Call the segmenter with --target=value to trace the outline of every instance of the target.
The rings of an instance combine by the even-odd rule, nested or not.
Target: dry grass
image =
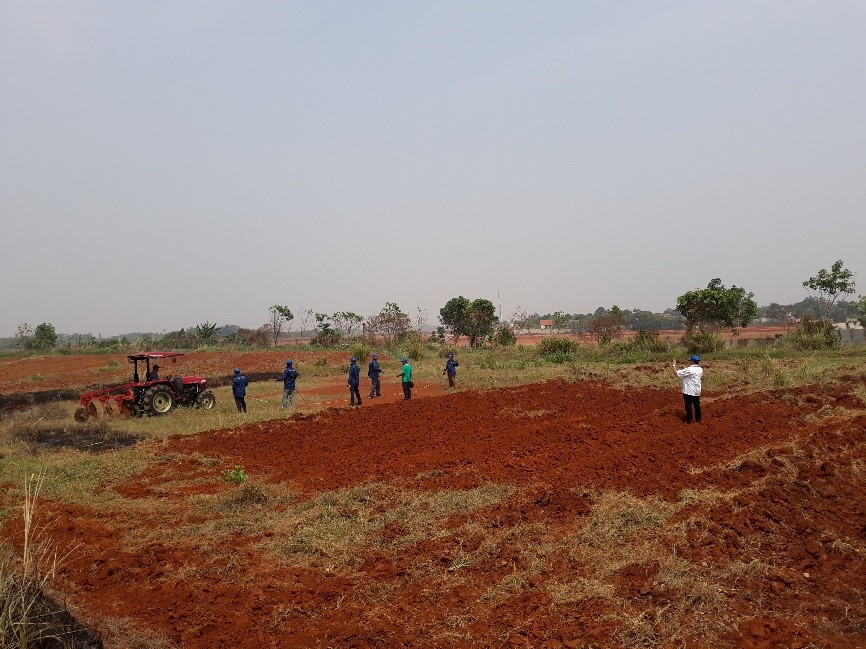
[[[22,514],[23,522],[23,536],[20,556],[16,557],[9,546],[5,544],[0,545],[0,646],[24,649],[51,640],[61,643],[65,640],[59,633],[54,621],[54,611],[46,603],[44,592],[51,587],[59,564],[65,556],[57,551],[50,539],[45,539],[42,529],[35,524],[37,504],[44,481],[44,474],[33,474],[24,481]]]
[[[475,489],[434,492],[405,491],[388,485],[372,483],[350,489],[324,493],[311,500],[291,504],[267,515],[268,528],[273,531],[273,539],[265,543],[265,551],[273,554],[283,561],[304,565],[324,565],[333,570],[353,565],[358,561],[358,549],[375,543],[396,549],[427,539],[434,539],[452,534],[444,524],[449,518],[498,503],[509,495],[513,489],[494,485],[485,485]],[[403,532],[390,541],[380,539],[380,532],[390,522],[398,523]]]

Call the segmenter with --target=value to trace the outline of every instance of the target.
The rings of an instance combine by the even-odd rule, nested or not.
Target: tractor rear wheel
[[[79,423],[85,423],[89,417],[88,409],[81,407],[75,411],[74,416],[74,420]]]
[[[212,409],[215,405],[215,396],[213,392],[208,390],[198,395],[195,402],[195,407],[201,409],[208,410]]]
[[[142,398],[142,407],[147,414],[154,415],[162,415],[168,413],[174,406],[174,397],[170,389],[164,385],[155,385],[146,390]]]

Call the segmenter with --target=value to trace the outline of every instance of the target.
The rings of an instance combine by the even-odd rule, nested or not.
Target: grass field
[[[61,549],[54,585],[80,617],[114,647],[310,646],[404,647],[499,646],[589,647],[860,646],[865,642],[866,509],[860,497],[866,478],[866,349],[811,352],[770,349],[727,350],[705,357],[704,406],[707,419],[701,427],[683,425],[678,380],[670,369],[671,353],[599,348],[583,349],[565,363],[546,362],[531,348],[459,350],[458,390],[444,394],[441,359],[433,350],[413,361],[418,391],[412,402],[402,402],[393,376],[384,383],[386,398],[349,410],[341,353],[301,354],[298,408],[292,417],[280,408],[281,384],[262,380],[250,384],[247,415],[236,413],[228,386],[216,387],[217,405],[211,412],[181,409],[164,417],[71,421],[76,403],[61,401],[6,412],[0,420],[0,473],[6,566],[15,566],[23,546],[23,486],[30,475],[44,474],[36,516],[40,542]],[[278,373],[285,352],[249,360],[250,371]],[[192,359],[209,367],[231,367],[238,359],[212,352]],[[222,473],[240,465],[249,479],[233,486]],[[46,361],[34,386],[56,381]],[[383,364],[396,375],[398,349]]]

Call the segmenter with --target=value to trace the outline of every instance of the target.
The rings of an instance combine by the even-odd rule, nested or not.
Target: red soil
[[[678,636],[674,647],[866,647],[866,500],[866,414],[847,390],[866,381],[859,376],[842,386],[817,386],[715,400],[706,396],[704,424],[685,426],[676,390],[615,390],[603,384],[553,382],[481,393],[471,392],[356,409],[327,410],[314,417],[265,422],[168,440],[154,450],[161,459],[116,490],[130,499],[152,498],[172,515],[142,513],[136,506],[80,508],[59,502],[48,503],[51,537],[78,547],[64,563],[60,584],[74,608],[106,635],[107,646],[132,646],[130,636],[109,628],[106,619],[125,618],[136,628],[159,634],[184,647],[619,647],[625,644],[621,614],[652,621],[686,595],[655,578],[659,566],[635,561],[610,579],[622,609],[612,610],[608,600],[596,596],[563,606],[553,605],[550,585],[594,576],[594,569],[563,553],[545,557],[545,565],[518,587],[487,598],[492,587],[529,568],[520,535],[532,534],[529,545],[559,541],[583,527],[595,494],[611,489],[675,502],[684,489],[708,489],[736,496],[686,506],[676,518],[697,517],[686,541],[670,533],[670,550],[695,570],[718,574],[733,563],[767,566],[764,573],[746,572],[720,590],[722,620],[697,600],[682,621],[718,622],[716,637]],[[355,564],[334,568],[325,556],[303,565],[277,561],[263,550],[279,533],[238,531],[215,545],[192,527],[206,518],[171,481],[194,482],[196,494],[227,491],[217,469],[238,464],[258,480],[290,488],[302,499],[375,481],[418,492],[471,488],[490,483],[516,487],[504,501],[441,521],[428,539],[403,545],[407,532],[400,520],[390,520],[371,543],[358,546]],[[122,536],[130,530],[159,532],[143,549],[129,551]],[[457,572],[448,569],[463,552],[474,560]],[[502,539],[490,552],[480,552],[486,539]],[[197,461],[202,456],[223,460],[218,467]],[[337,511],[333,514],[352,521],[358,511]],[[731,461],[757,449],[765,450],[733,465]],[[14,535],[21,525],[14,519],[5,532]]]
[[[131,380],[132,366],[128,361],[125,354],[0,358],[0,394],[18,394],[44,390],[72,389],[88,386],[120,383]],[[291,358],[300,366],[324,358],[331,364],[346,364],[350,354],[346,352],[325,352],[280,349],[275,351],[243,352],[228,351],[212,352],[192,352],[177,358],[176,364],[166,360],[161,369],[162,375],[197,375],[207,377],[230,376],[234,367],[239,367],[247,374],[269,372],[277,376],[284,370],[286,359]],[[117,367],[108,367],[113,360]]]

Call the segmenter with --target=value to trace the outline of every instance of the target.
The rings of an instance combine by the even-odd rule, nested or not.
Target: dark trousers
[[[371,387],[370,391],[369,398],[373,398],[374,396],[381,397],[381,384],[380,379],[377,375],[377,377],[371,377]]]
[[[409,382],[403,382],[402,387],[404,395],[404,400],[410,400],[411,398],[411,388]]]
[[[456,376],[451,374],[448,374],[448,387],[450,388],[454,388],[455,386],[455,382]]]
[[[245,401],[245,397],[235,397],[235,401],[238,412],[247,412],[247,407]]]
[[[686,423],[691,423],[693,419],[693,409],[694,411],[694,420],[697,422],[701,422],[702,416],[700,402],[700,397],[686,394],[683,394],[686,417]]]
[[[354,385],[355,386],[349,386],[350,392],[350,401],[351,405],[355,405],[356,396],[358,405],[362,404],[361,403],[361,398],[358,386]]]

